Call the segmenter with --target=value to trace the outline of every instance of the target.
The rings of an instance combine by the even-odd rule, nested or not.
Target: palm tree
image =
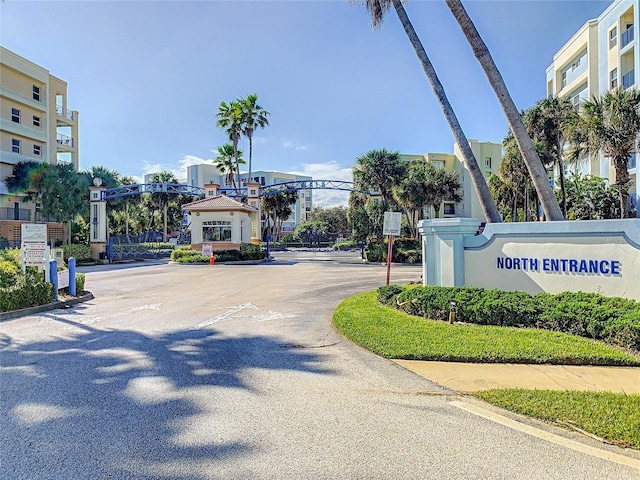
[[[400,183],[393,187],[393,195],[395,199],[405,210],[405,214],[407,217],[410,234],[413,238],[417,238],[417,222],[422,218],[422,208],[427,205],[427,200],[429,196],[427,189],[429,186],[427,182],[427,168],[432,167],[426,159],[419,159],[410,163],[405,174]]]
[[[426,195],[425,200],[425,204],[433,207],[435,213],[435,217],[438,218],[442,203],[446,200],[456,203],[462,202],[462,197],[459,193],[461,186],[460,177],[456,172],[443,169],[439,169],[430,164],[425,169],[425,191]]]
[[[236,181],[234,176],[238,171],[236,166],[245,163],[242,158],[243,150],[234,150],[233,144],[226,144],[217,148],[218,155],[215,159],[215,165],[220,172],[225,176],[225,182],[227,185],[231,184],[234,189],[237,188]],[[235,156],[237,153],[237,165],[235,162]]]
[[[240,184],[240,172],[239,167],[238,144],[241,136],[243,119],[242,118],[242,109],[241,104],[238,100],[230,102],[229,104],[223,101],[220,105],[216,115],[218,119],[217,126],[225,130],[233,147],[233,153],[236,165],[237,179],[238,187]]]
[[[525,128],[523,121],[512,99],[501,75],[495,64],[489,51],[463,6],[460,0],[445,0],[449,8],[453,14],[470,44],[475,55],[482,67],[501,104],[510,128],[513,133],[526,164],[544,211],[547,220],[555,221],[564,219],[553,189],[548,180],[548,175]],[[401,0],[393,0],[394,4]]]
[[[449,102],[442,85],[428,56],[407,15],[401,0],[365,0],[367,10],[371,15],[373,29],[378,28],[392,3],[408,37],[415,51],[453,134],[454,138],[460,149],[465,163],[468,169],[485,216],[488,222],[500,222],[501,218],[481,170],[470,147],[467,139]]]
[[[164,239],[166,242],[167,236],[167,215],[168,205],[170,201],[170,194],[166,193],[151,193],[151,199],[154,205],[163,212],[163,227]],[[163,172],[155,173],[151,176],[151,183],[168,184],[177,184],[178,182],[174,174],[164,170]]]
[[[404,163],[400,159],[399,152],[392,152],[385,149],[375,149],[357,157],[356,164],[353,168],[353,178],[356,189],[361,191],[378,190],[382,198],[383,204],[388,205],[392,199],[391,192],[391,188],[400,181],[404,174],[406,167]]]
[[[618,88],[604,93],[599,97],[595,96],[590,100],[584,102],[580,117],[572,134],[572,158],[577,159],[582,158],[586,155],[597,158],[600,153],[606,157],[610,158],[615,170],[615,186],[619,197],[621,218],[627,218],[629,214],[628,191],[631,182],[628,170],[628,162],[631,155],[635,150],[637,137],[640,133],[640,114],[637,110],[640,106],[640,91],[633,89]]]
[[[552,96],[540,100],[524,114],[524,121],[531,135],[532,140],[541,147],[540,158],[545,166],[552,168],[557,167],[559,175],[561,194],[561,205],[563,216],[567,218],[564,163],[565,147],[569,139],[569,133],[572,125],[577,121],[578,113],[570,97],[562,97]]]
[[[240,100],[242,110],[241,114],[242,122],[242,133],[246,136],[249,141],[248,183],[252,181],[251,177],[252,171],[252,140],[254,132],[258,128],[263,128],[269,124],[267,117],[270,114],[263,108],[257,104],[258,94],[250,94],[245,98]]]

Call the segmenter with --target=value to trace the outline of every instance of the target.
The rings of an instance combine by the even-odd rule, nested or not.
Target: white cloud
[[[327,180],[352,181],[352,169],[343,167],[334,161],[323,163],[302,164],[302,169],[300,170],[289,172],[295,174],[309,176],[316,180]],[[313,189],[313,206],[331,207],[336,206],[346,206],[348,201],[349,191]]]
[[[253,144],[255,145],[259,144],[263,144],[267,143],[267,141],[265,137],[257,136],[254,135],[252,139]]]
[[[285,148],[292,149],[300,151],[305,151],[310,149],[312,147],[309,145],[299,145],[291,141],[288,140],[283,142],[282,146]]]
[[[187,168],[192,165],[205,164],[212,164],[215,162],[211,159],[206,159],[191,155],[186,155],[183,159],[179,160],[177,164],[161,164],[157,163],[155,164],[145,161],[143,167],[144,175],[166,171],[171,172],[177,178],[180,183],[186,183],[187,177]],[[141,182],[143,181],[143,177],[134,177],[137,181]]]

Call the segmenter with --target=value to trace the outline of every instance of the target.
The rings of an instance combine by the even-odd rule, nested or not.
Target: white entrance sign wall
[[[514,291],[520,290],[532,293],[546,292],[583,291],[640,300],[640,219],[617,220],[487,224],[481,235],[474,235],[481,223],[472,219],[423,220],[420,225],[420,231],[423,236],[424,285],[460,286],[465,285]]]
[[[402,213],[398,212],[384,212],[383,229],[383,235],[388,235],[399,236],[401,232],[401,221]]]

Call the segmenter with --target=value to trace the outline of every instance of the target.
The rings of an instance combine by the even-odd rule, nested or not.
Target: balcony
[[[0,209],[0,220],[28,221],[31,221],[31,210],[27,209],[18,209],[10,207],[4,207]]]
[[[58,145],[66,146],[72,148],[74,148],[74,142],[73,138],[63,134],[58,133],[57,136],[56,140]]]
[[[621,38],[621,48],[623,48],[634,40],[634,27],[632,24],[626,31],[622,33]]]
[[[58,222],[58,219],[53,215],[44,215],[40,212],[36,210],[35,217],[35,221],[38,222]]]
[[[75,120],[74,116],[74,112],[71,110],[67,109],[60,105],[56,105],[56,113],[58,117],[62,117],[67,119],[71,121]]]
[[[626,74],[622,76],[622,85],[624,89],[628,89],[629,88],[635,84],[634,71],[633,69]]]

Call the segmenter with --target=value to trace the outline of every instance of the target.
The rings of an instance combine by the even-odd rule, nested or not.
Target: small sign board
[[[66,288],[69,287],[69,271],[68,269],[66,270],[59,271],[57,272],[58,280],[58,289]]]
[[[399,236],[401,232],[401,220],[402,214],[399,212],[385,212],[384,215],[383,231],[383,235]]]
[[[49,253],[47,243],[47,224],[28,224],[26,223],[21,225],[21,254],[22,266],[37,266],[45,269],[49,259]]]
[[[23,223],[21,226],[21,244],[30,243],[42,243],[46,244],[47,240],[47,224],[37,224]]]
[[[204,244],[202,245],[202,249],[201,251],[203,256],[207,258],[211,257],[213,254],[213,246],[210,244]]]

